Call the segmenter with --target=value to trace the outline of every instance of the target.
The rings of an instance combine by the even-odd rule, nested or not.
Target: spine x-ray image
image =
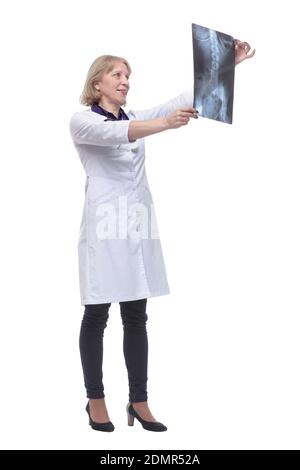
[[[232,36],[192,23],[193,54],[194,68],[194,101],[193,106],[199,111],[199,115],[208,118],[232,124],[233,101],[234,91],[235,56],[234,39]]]

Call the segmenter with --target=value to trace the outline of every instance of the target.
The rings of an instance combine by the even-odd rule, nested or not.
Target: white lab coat
[[[179,108],[193,106],[193,90],[189,89],[176,97],[158,106],[145,110],[126,112],[129,120],[105,121],[106,117],[91,110],[90,108],[75,112],[70,119],[70,132],[82,164],[86,173],[85,198],[79,233],[78,250],[80,296],[82,305],[134,300],[168,294],[170,293],[152,198],[145,169],[145,138],[136,139],[133,143],[128,140],[128,129],[130,120],[146,120],[165,116]]]

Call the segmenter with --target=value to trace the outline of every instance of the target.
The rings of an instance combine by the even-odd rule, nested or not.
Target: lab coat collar
[[[129,120],[129,118],[123,109],[120,106],[119,114],[118,118],[112,113],[106,110],[101,106],[100,107],[97,103],[93,103],[91,106],[91,110],[97,113],[105,116],[110,120]]]

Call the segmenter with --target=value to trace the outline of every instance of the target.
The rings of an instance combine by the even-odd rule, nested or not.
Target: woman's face
[[[101,97],[100,99],[104,98],[110,102],[116,104],[120,106],[126,104],[126,99],[129,88],[129,72],[126,65],[121,61],[116,61],[111,72],[105,73],[100,81],[96,84],[99,88],[101,93]]]

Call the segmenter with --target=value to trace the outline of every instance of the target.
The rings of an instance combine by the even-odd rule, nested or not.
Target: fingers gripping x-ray
[[[198,111],[200,116],[232,124],[234,85],[235,59],[234,38],[229,35],[192,23],[193,56],[194,66],[194,101],[193,105]]]

